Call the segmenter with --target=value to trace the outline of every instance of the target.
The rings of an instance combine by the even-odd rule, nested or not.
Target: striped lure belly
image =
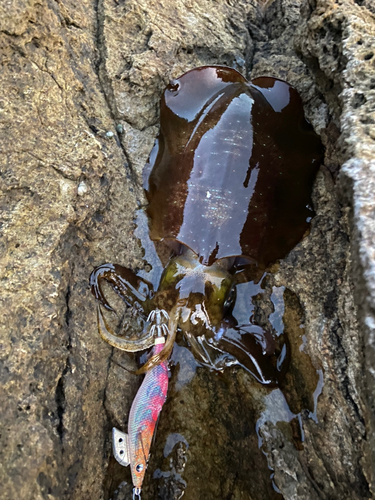
[[[146,470],[150,452],[150,448],[156,424],[159,415],[166,398],[168,386],[168,368],[166,362],[162,362],[151,369],[147,372],[132,404],[129,416],[128,427],[128,434],[124,433],[113,427],[113,450],[115,458],[120,464],[125,466],[130,465],[134,490],[134,495],[140,495],[141,488]],[[158,339],[161,343],[156,343],[152,352],[152,356],[161,352],[164,346],[164,337]]]

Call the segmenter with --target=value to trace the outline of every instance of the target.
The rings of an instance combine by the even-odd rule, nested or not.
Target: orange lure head
[[[135,489],[139,490],[138,495],[141,489],[147,467],[149,452],[153,436],[153,430],[146,424],[143,425],[144,429],[140,429],[140,435],[137,441],[137,447],[136,449],[130,465],[131,467],[132,481]]]

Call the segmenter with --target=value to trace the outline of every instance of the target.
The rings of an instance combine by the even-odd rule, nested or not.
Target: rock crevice
[[[142,498],[185,499],[211,498],[254,499],[370,498],[374,488],[375,412],[374,372],[375,360],[375,208],[374,61],[375,11],[371,0],[335,0],[211,1],[81,0],[13,0],[0,6],[0,150],[0,220],[2,228],[0,243],[1,312],[0,319],[0,402],[2,409],[0,447],[0,497],[20,500],[56,498],[73,500],[130,498],[130,474],[114,462],[110,449],[110,430],[113,424],[126,429],[127,415],[140,381],[117,365],[128,366],[128,356],[105,345],[97,334],[95,306],[87,280],[94,266],[106,261],[120,263],[136,271],[147,265],[135,233],[134,212],[144,200],[141,191],[141,173],[157,133],[159,98],[169,80],[196,66],[214,64],[232,66],[249,79],[268,74],[290,82],[301,93],[306,115],[325,143],[325,164],[319,172],[313,194],[316,214],[310,234],[275,268],[254,306],[265,321],[274,291],[283,288],[284,311],[280,319],[295,342],[295,358],[290,377],[305,377],[300,389],[285,396],[294,416],[288,421],[280,406],[283,396],[258,387],[241,369],[230,370],[222,379],[201,368],[189,383],[181,384],[192,365],[188,352],[181,351],[181,365],[172,369],[171,392],[161,418]],[[201,473],[210,463],[210,476]]]

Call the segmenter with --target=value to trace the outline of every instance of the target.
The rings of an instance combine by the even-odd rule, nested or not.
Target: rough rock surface
[[[338,156],[341,166],[338,187],[343,205],[350,208],[351,264],[355,288],[354,297],[357,308],[360,363],[362,367],[358,374],[360,395],[366,426],[366,443],[363,450],[366,456],[363,462],[373,493],[375,488],[375,393],[374,389],[375,371],[375,170],[375,32],[375,5],[369,0],[358,0],[341,2],[325,1],[311,2],[304,7],[304,22],[301,26],[298,41],[298,46],[307,65],[315,70],[317,87],[325,97],[333,121],[341,132],[338,143]]]
[[[375,11],[372,0],[276,0],[262,5],[255,1],[200,1],[82,0],[12,0],[0,4],[1,95],[0,100],[1,343],[0,358],[0,498],[12,500],[130,498],[129,473],[115,463],[110,453],[110,430],[113,425],[125,428],[128,411],[140,381],[114,363],[126,364],[127,357],[104,344],[97,333],[94,302],[87,281],[93,266],[109,260],[138,270],[146,265],[133,222],[135,210],[144,200],[140,186],[141,172],[157,132],[159,99],[165,83],[188,69],[205,64],[222,64],[234,67],[250,78],[264,74],[280,77],[295,85],[303,97],[306,113],[326,145],[326,157],[314,190],[315,217],[311,232],[269,276],[256,308],[260,321],[267,322],[274,312],[276,290],[283,290],[283,314],[278,313],[294,344],[290,383],[297,393],[265,390],[240,369],[232,369],[222,376],[198,369],[183,346],[175,355],[179,362],[172,370],[170,395],[162,414],[142,498],[186,499],[261,499],[370,498],[374,487],[375,413],[374,371],[375,363],[375,159],[374,131],[375,67]]]

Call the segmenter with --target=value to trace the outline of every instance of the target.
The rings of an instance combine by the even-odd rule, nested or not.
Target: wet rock
[[[371,1],[275,0],[262,5],[254,1],[161,2],[92,0],[51,2],[14,0],[0,6],[1,95],[0,99],[1,197],[1,339],[0,364],[1,446],[0,497],[19,500],[52,498],[69,499],[130,498],[130,473],[115,462],[110,452],[110,431],[113,424],[125,429],[130,405],[140,381],[126,370],[134,369],[134,360],[103,343],[97,334],[95,308],[87,280],[93,267],[107,260],[140,270],[146,264],[133,223],[135,209],[145,201],[140,187],[141,171],[157,131],[159,98],[166,83],[188,69],[205,64],[222,64],[234,67],[250,78],[265,74],[285,79],[298,88],[303,98],[306,114],[326,145],[326,157],[314,190],[315,217],[310,234],[274,269],[255,303],[255,313],[274,328],[281,321],[293,343],[292,367],[283,387],[272,390],[263,388],[238,366],[221,375],[198,368],[181,340],[180,357],[171,370],[170,395],[161,416],[142,498],[239,498],[370,498],[374,474],[374,413],[373,368],[375,364],[374,177],[374,10]],[[280,289],[283,302],[275,301]]]

